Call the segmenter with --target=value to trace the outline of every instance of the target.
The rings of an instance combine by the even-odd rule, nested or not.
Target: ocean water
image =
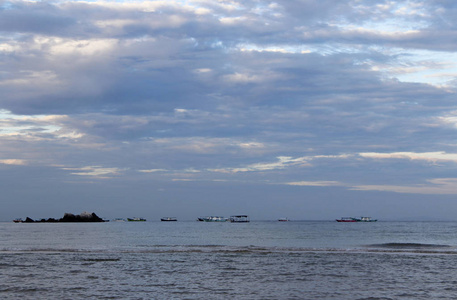
[[[273,299],[457,299],[457,222],[386,222],[364,223],[310,222],[253,222],[244,224],[188,222],[119,222],[97,223],[34,223],[30,224],[0,223],[0,299]]]

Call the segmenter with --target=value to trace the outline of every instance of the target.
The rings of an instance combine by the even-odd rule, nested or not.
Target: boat
[[[165,217],[161,218],[161,221],[168,222],[173,221],[177,221],[177,218],[175,217]]]
[[[376,222],[377,220],[378,219],[373,219],[370,217],[362,217],[358,218],[352,217],[344,217],[340,219],[335,220],[338,222]]]
[[[127,221],[131,222],[135,222],[146,221],[146,219],[142,218],[134,217],[136,218],[127,218]]]
[[[115,222],[125,222],[126,220],[122,218],[116,218],[111,221]]]
[[[290,220],[287,218],[279,218],[278,221],[281,222],[287,222]]]
[[[335,220],[338,222],[358,222],[358,219],[357,218],[349,217],[342,217],[342,218]]]
[[[209,216],[205,217],[199,217],[198,216],[197,221],[204,222],[224,222],[228,221],[228,219],[224,217],[218,216]]]
[[[361,218],[357,220],[360,222],[376,222],[377,220],[378,219],[373,219],[370,217],[361,217]]]
[[[16,218],[18,219],[14,219],[13,222],[16,223],[23,223],[24,221],[20,218]]]
[[[250,216],[244,215],[232,215],[234,216],[230,216],[230,222],[235,223],[246,223],[250,222],[249,217]]]

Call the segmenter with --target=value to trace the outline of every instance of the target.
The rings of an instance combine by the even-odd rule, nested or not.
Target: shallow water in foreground
[[[457,280],[453,276],[457,267],[457,222],[388,222],[345,224],[334,222],[253,222],[246,224],[185,222],[166,222],[118,223],[110,222],[93,224],[24,224],[0,223],[0,298],[5,299],[194,299],[202,298],[227,299],[457,299]]]

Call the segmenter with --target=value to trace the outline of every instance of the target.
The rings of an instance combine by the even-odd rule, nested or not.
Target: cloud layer
[[[126,193],[144,205],[146,194],[161,196],[166,189],[170,203],[185,198],[189,191],[179,194],[184,183],[199,182],[199,191],[211,190],[219,184],[248,191],[258,191],[259,185],[296,190],[290,197],[299,205],[302,193],[312,193],[316,189],[342,189],[347,200],[366,192],[391,192],[401,194],[446,195],[457,194],[451,186],[456,177],[456,58],[454,38],[456,32],[455,5],[448,1],[313,1],[199,1],[62,1],[56,2],[0,1],[0,173],[17,176],[16,182],[30,182],[21,197],[31,202],[37,185],[44,189],[60,181],[64,195],[68,184],[92,191],[82,195],[68,191],[75,204],[83,197],[93,202],[118,179],[129,183]],[[267,218],[274,213],[273,199],[263,214]],[[213,204],[215,209],[223,207],[230,199],[223,198]],[[254,202],[261,205],[264,195],[258,194]],[[241,210],[250,208],[239,204]]]

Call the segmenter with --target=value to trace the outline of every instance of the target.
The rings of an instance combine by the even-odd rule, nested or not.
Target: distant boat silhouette
[[[136,218],[128,218],[126,219],[130,222],[137,222],[146,221],[146,219],[142,218],[134,217]]]

